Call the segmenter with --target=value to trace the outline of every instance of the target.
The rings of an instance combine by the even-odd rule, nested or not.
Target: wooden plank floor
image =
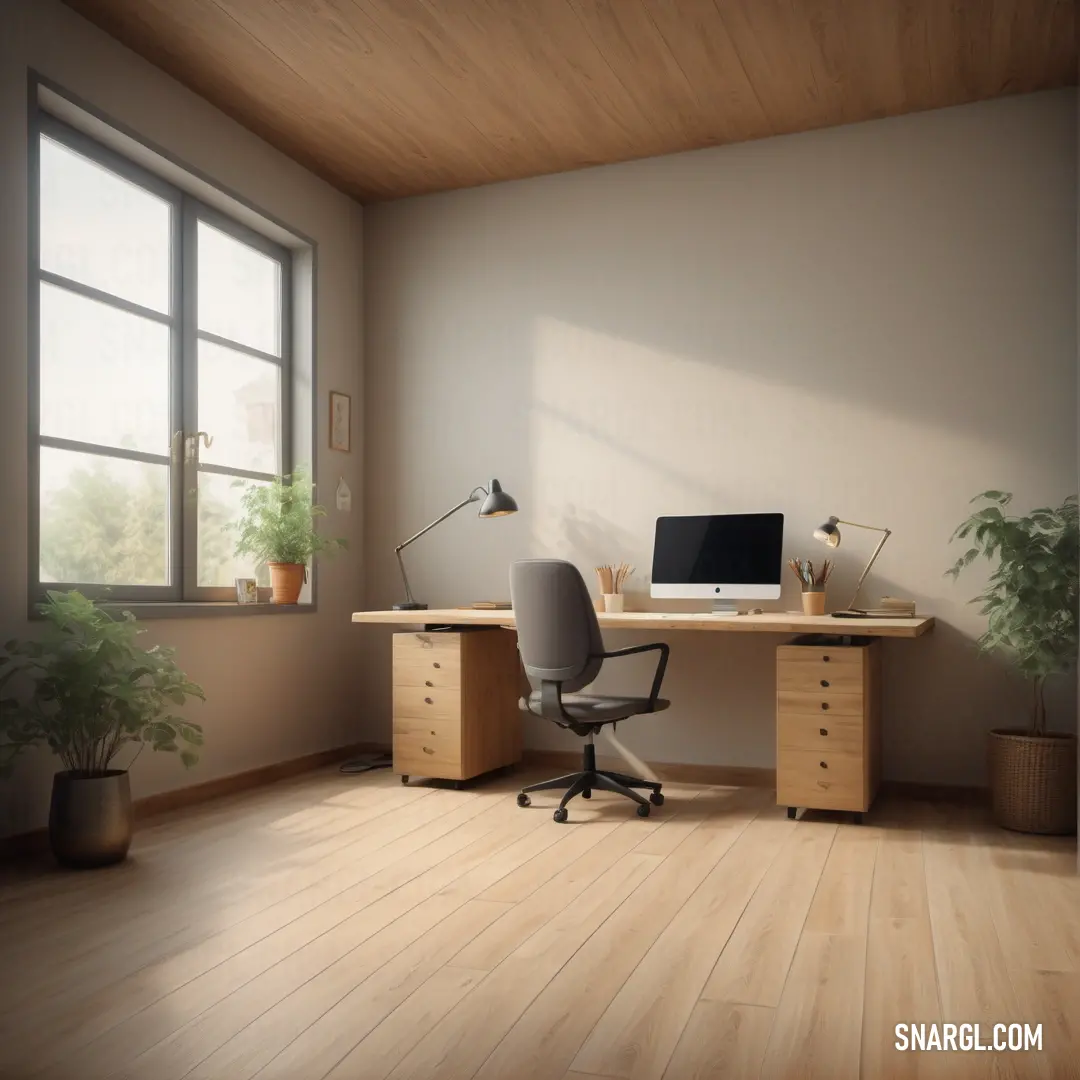
[[[322,1080],[643,1080],[969,1077],[1080,1078],[1080,879],[1075,876],[1075,841],[1020,836],[995,830],[979,809],[912,801],[883,802],[860,828],[827,813],[787,821],[768,791],[671,785],[666,805],[644,821],[616,796],[574,801],[569,825],[553,823],[549,797],[520,810],[512,797],[523,777],[503,777],[463,792],[400,784],[389,772],[352,776],[322,772],[164,818],[139,833],[128,863],[108,870],[74,875],[45,867],[9,871],[0,881],[0,1072],[4,1080]],[[1043,1051],[1016,1053],[898,1053],[893,1028],[899,1023],[1042,1023]]]

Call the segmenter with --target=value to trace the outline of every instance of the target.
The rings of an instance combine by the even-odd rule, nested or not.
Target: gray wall
[[[27,498],[26,314],[27,308],[27,70],[30,66],[317,242],[319,283],[317,322],[319,403],[319,482],[322,500],[330,503],[340,475],[353,489],[353,513],[331,513],[327,529],[350,540],[350,553],[320,568],[319,611],[314,615],[156,621],[148,623],[147,640],[176,644],[180,663],[206,688],[208,703],[188,710],[206,729],[207,747],[200,767],[186,774],[174,757],[145,755],[132,775],[136,796],[174,788],[357,740],[355,660],[360,641],[350,633],[349,613],[363,604],[362,557],[362,213],[359,206],[269,146],[54,0],[4,0],[0,41],[0,509],[0,640],[26,632]],[[13,781],[0,785],[0,835],[32,828],[45,821],[53,758],[43,754],[22,763]],[[354,404],[354,453],[346,455],[327,449],[328,390],[351,392]]]
[[[646,604],[653,521],[658,514],[782,509],[787,515],[787,555],[823,557],[810,532],[829,513],[896,530],[867,586],[870,603],[886,593],[913,598],[940,622],[931,638],[885,646],[887,777],[972,784],[983,781],[985,729],[1025,720],[1026,688],[1016,677],[972,650],[982,620],[966,602],[983,584],[978,572],[955,585],[941,574],[957,554],[946,543],[973,495],[992,486],[1012,490],[1023,509],[1076,491],[1076,95],[1066,90],[381,205],[366,212],[367,586],[372,607],[398,599],[392,545],[493,474],[520,500],[521,514],[489,523],[461,514],[409,550],[415,592],[435,605],[506,596],[509,560],[539,554],[565,555],[584,567],[626,559],[640,568],[633,584]],[[626,725],[619,735],[641,756],[661,760],[767,766],[773,761],[773,639],[751,635],[671,634],[670,713]],[[389,737],[389,636],[370,629],[365,730],[372,738]],[[876,537],[848,530],[831,601],[841,607]],[[1064,679],[1053,691],[1053,722],[1072,727],[1076,686]],[[527,732],[530,745],[569,747],[561,733],[538,722]],[[777,608],[799,604],[793,578]]]

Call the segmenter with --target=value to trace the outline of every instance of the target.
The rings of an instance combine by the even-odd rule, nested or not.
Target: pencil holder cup
[[[624,597],[623,593],[611,594],[603,594],[604,610],[609,613],[620,613],[624,611]]]
[[[802,606],[804,615],[811,616],[820,616],[825,614],[825,586],[809,586],[802,589]]]

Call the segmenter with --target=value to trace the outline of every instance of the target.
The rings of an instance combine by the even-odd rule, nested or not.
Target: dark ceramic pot
[[[50,846],[58,862],[70,868],[87,868],[104,866],[122,861],[129,851],[133,830],[133,816],[128,772],[121,770],[110,770],[103,775],[93,776],[75,772],[61,772],[54,775],[49,822]]]

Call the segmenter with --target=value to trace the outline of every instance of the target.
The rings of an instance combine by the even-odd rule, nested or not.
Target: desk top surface
[[[687,613],[637,612],[609,613],[597,612],[601,628],[632,630],[680,630],[811,634],[815,633],[895,638],[917,638],[930,631],[936,621],[931,617],[897,618],[834,618],[830,616],[807,616],[794,612],[774,612],[752,615],[717,614],[705,612]],[[358,623],[402,625],[511,626],[515,624],[514,611],[507,609],[499,610],[464,608],[412,611],[383,610],[354,612],[352,621]]]

